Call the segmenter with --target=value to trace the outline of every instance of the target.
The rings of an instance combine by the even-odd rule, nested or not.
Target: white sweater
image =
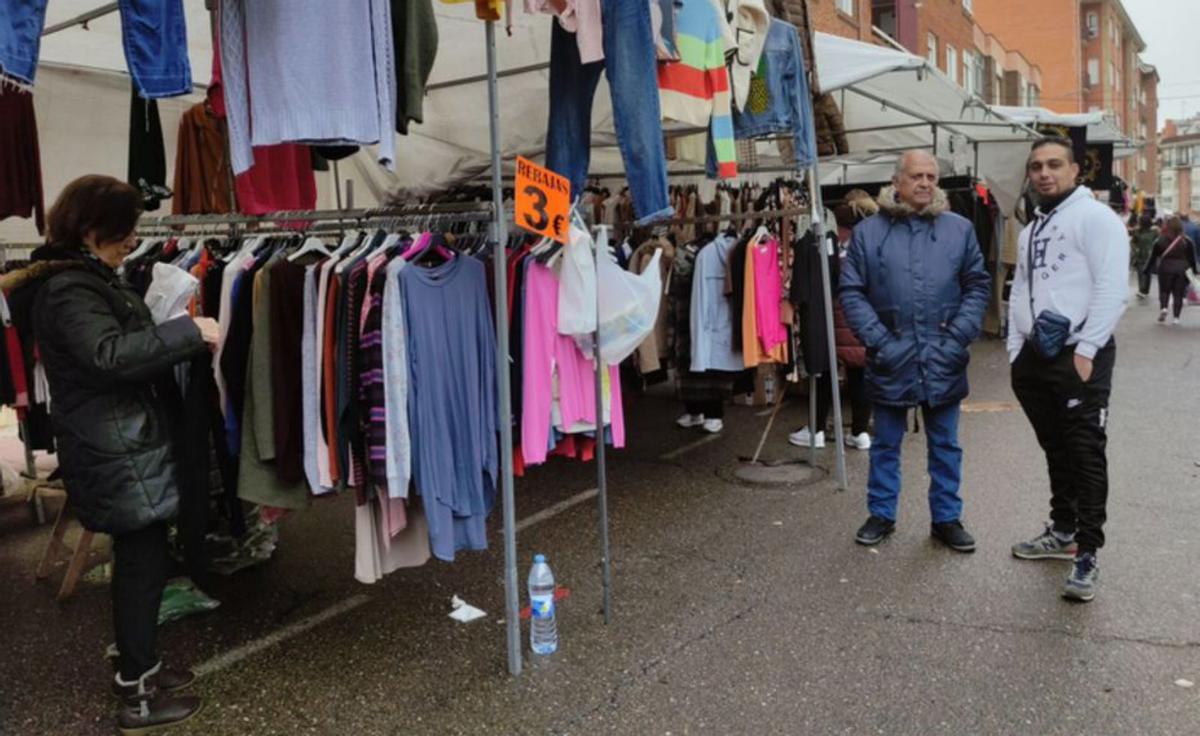
[[[1129,240],[1124,224],[1110,208],[1096,200],[1089,189],[1081,187],[1048,214],[1036,209],[1036,217],[1020,233],[1018,261],[1009,299],[1009,334],[1007,342],[1010,362],[1015,361],[1032,329],[1036,315],[1048,309],[1071,319],[1072,332],[1067,344],[1076,346],[1075,353],[1089,359],[1108,343],[1128,303]],[[1030,242],[1033,246],[1033,305],[1030,304]]]

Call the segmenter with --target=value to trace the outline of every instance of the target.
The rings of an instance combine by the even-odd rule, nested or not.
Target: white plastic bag
[[[199,284],[198,279],[182,269],[166,263],[155,263],[152,270],[152,280],[145,296],[145,301],[151,312],[155,324],[160,324],[175,318],[187,315],[187,307]]]
[[[593,257],[593,241],[588,231],[573,214],[568,241],[563,250],[560,274],[560,284],[558,298],[558,331],[560,335],[576,337],[590,336],[596,329],[596,273]]]
[[[661,249],[656,250],[651,261],[641,275],[621,269],[607,248],[607,229],[601,233],[597,247],[600,253],[597,276],[599,296],[599,334],[601,358],[606,364],[616,365],[633,353],[654,328],[658,314],[662,292],[662,282],[659,262],[662,254]]]

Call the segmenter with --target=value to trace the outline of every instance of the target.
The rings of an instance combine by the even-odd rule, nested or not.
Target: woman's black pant
[[[135,681],[159,662],[157,647],[158,615],[170,567],[167,527],[166,522],[159,522],[142,529],[113,536],[113,571],[112,584],[113,614],[116,644],[119,651],[119,670],[121,679],[127,682]]]
[[[1178,318],[1182,311],[1189,281],[1186,272],[1160,272],[1158,276],[1159,282],[1160,309],[1167,310],[1171,300],[1174,296],[1173,316]]]
[[[725,402],[722,400],[711,400],[709,401],[691,401],[685,402],[685,412],[694,415],[703,415],[705,419],[723,419],[725,412]]]
[[[871,405],[866,392],[864,369],[860,367],[847,367],[845,388],[851,411],[851,434],[857,435],[867,432],[871,416]],[[824,431],[832,405],[832,389],[828,375],[821,375],[817,381],[817,402],[816,431]]]

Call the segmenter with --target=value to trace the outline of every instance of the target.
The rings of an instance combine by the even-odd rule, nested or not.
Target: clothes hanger
[[[321,239],[314,236],[309,236],[305,240],[302,246],[294,253],[288,257],[289,262],[293,262],[306,255],[313,253],[317,253],[322,256],[326,257],[330,257],[330,252],[325,244]]]
[[[428,251],[431,245],[436,245],[432,252],[436,253],[447,261],[455,259],[456,254],[440,242],[441,238],[435,237],[433,233],[425,232],[401,257],[407,261],[412,262],[419,257]]]
[[[149,237],[144,239],[130,255],[126,257],[126,260],[135,260],[143,256],[157,244],[164,241],[164,238],[156,237]]]
[[[368,252],[365,256],[367,260],[371,260],[381,254],[386,252],[398,243],[403,237],[402,233],[392,232],[387,235],[378,247]]]

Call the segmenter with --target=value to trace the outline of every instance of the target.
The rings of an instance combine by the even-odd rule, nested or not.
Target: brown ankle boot
[[[177,669],[166,666],[160,661],[157,665],[148,672],[154,684],[158,689],[168,692],[174,692],[188,687],[194,683],[196,676],[191,670],[183,669]],[[111,645],[106,653],[106,657],[113,668],[114,676],[119,673],[118,654],[115,645]],[[128,687],[123,687],[117,683],[115,676],[112,687],[113,694],[118,697],[123,697],[128,694]]]
[[[138,736],[189,720],[202,709],[202,701],[199,697],[171,695],[154,685],[152,673],[148,672],[132,683],[121,680],[118,674],[115,680],[116,687],[120,689],[121,705],[117,715],[117,724],[120,732],[126,736]]]

